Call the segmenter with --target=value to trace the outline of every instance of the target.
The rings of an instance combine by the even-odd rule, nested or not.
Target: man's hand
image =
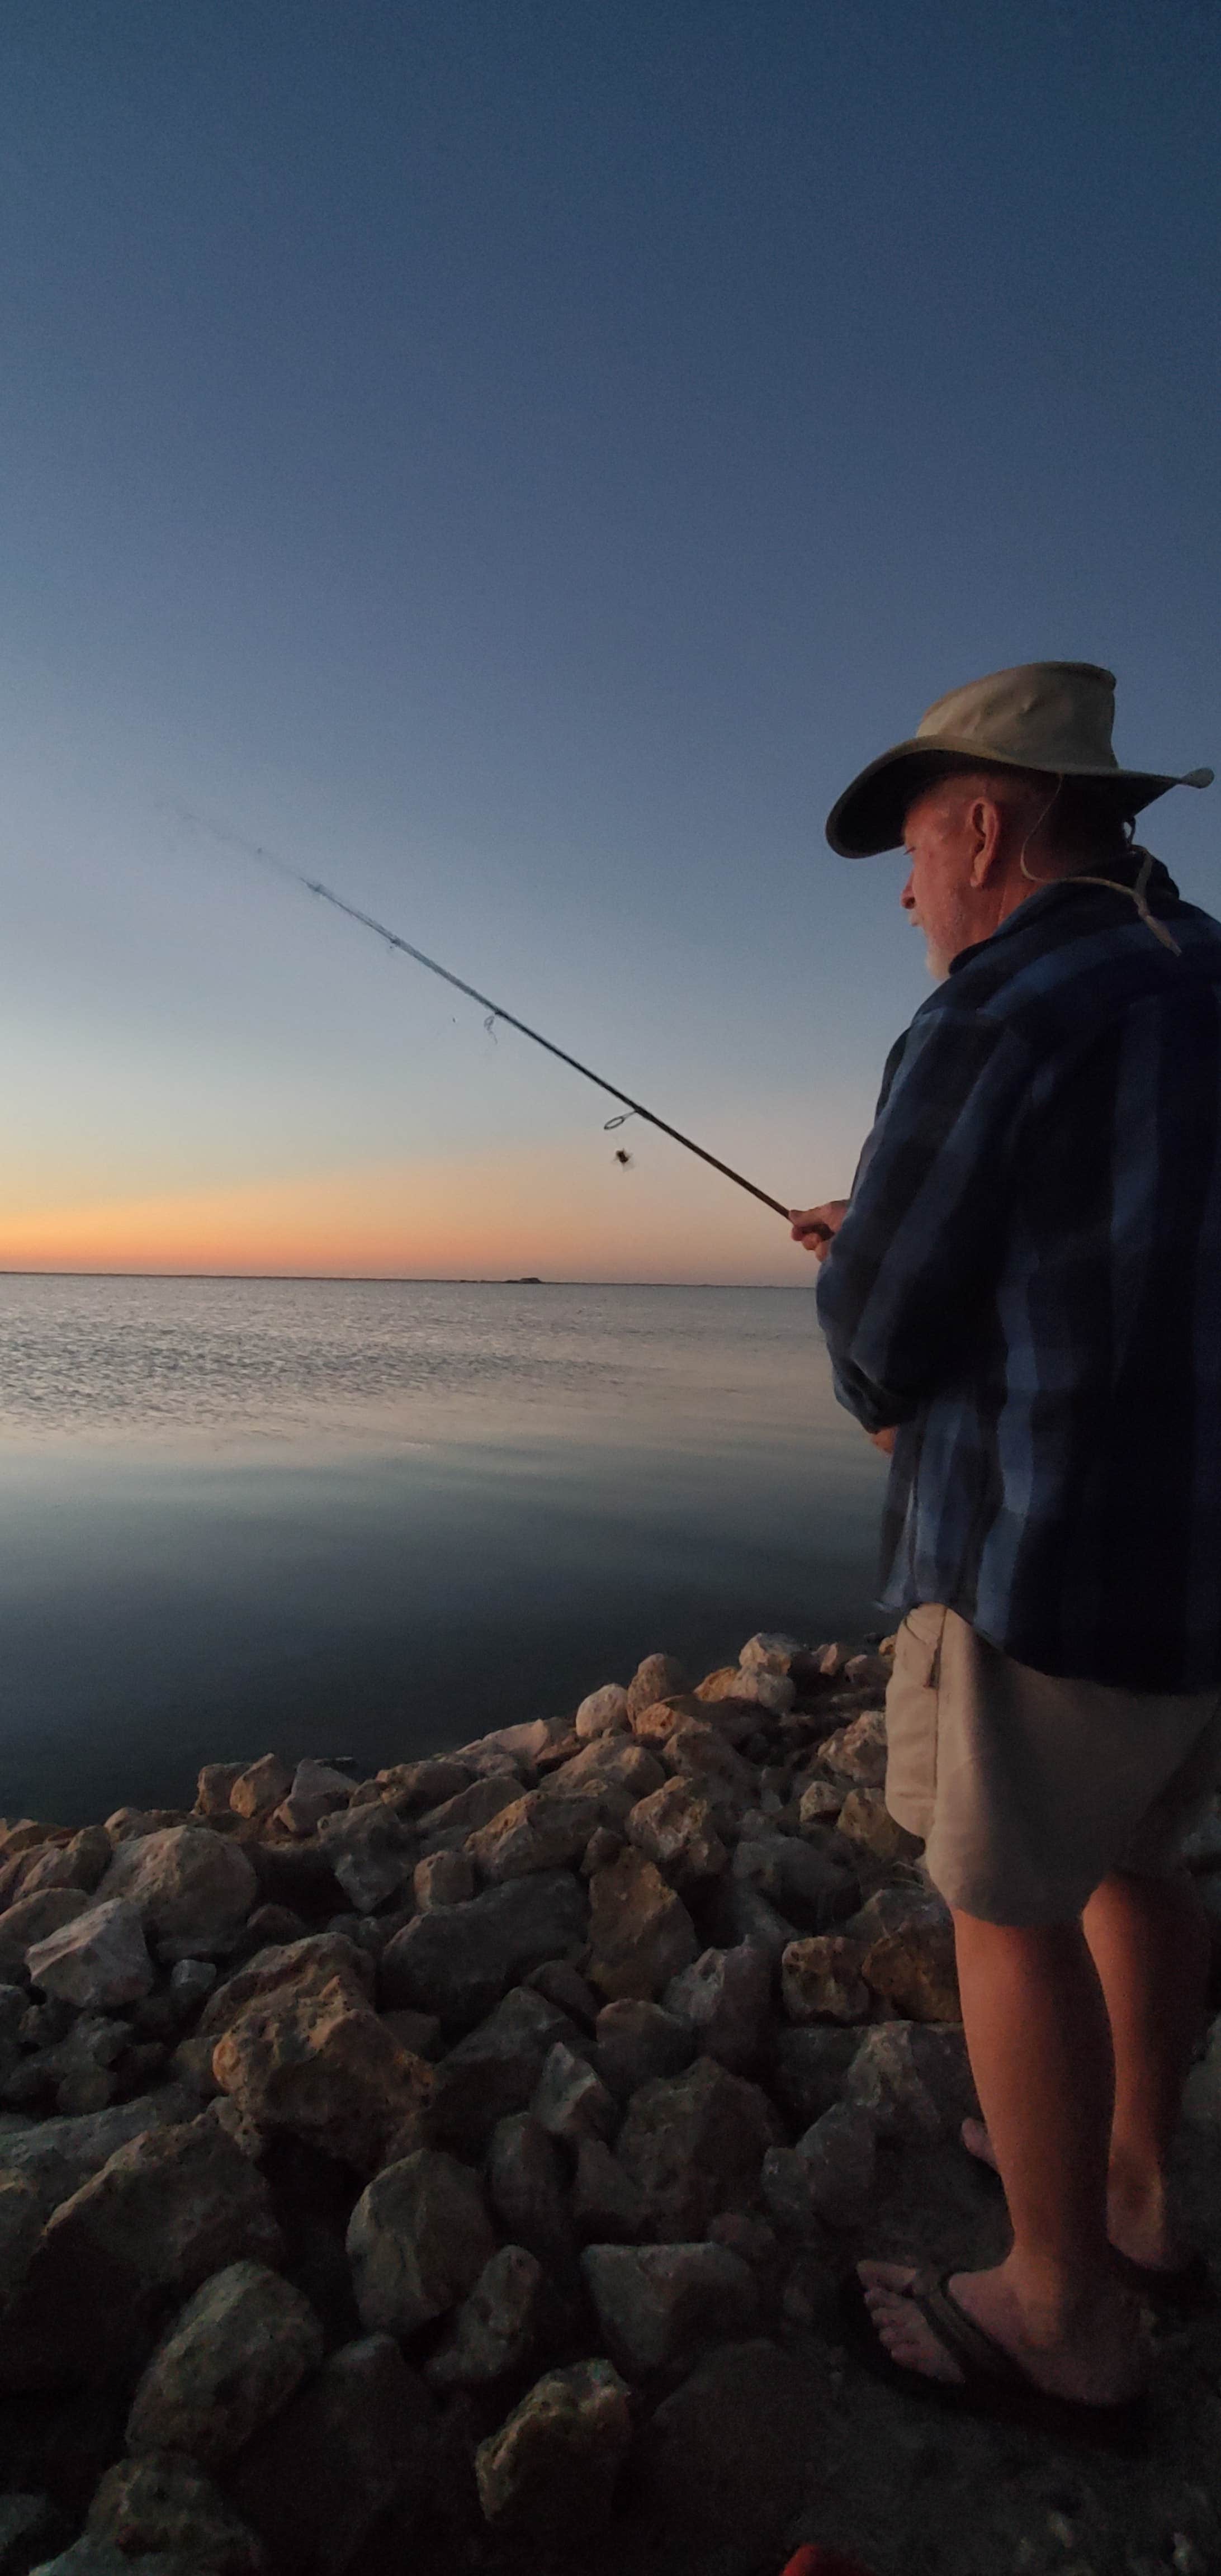
[[[867,1435],[878,1449],[888,1456],[893,1452],[896,1436],[896,1426],[889,1426]]]
[[[792,1223],[792,1239],[814,1255],[820,1263],[825,1259],[834,1236],[842,1222],[849,1204],[847,1200],[834,1200],[804,1211],[789,1210]]]

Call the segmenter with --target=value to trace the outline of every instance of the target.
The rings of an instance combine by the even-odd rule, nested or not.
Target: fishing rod
[[[209,824],[201,826],[213,836],[252,857],[339,911],[476,1003],[486,1013],[489,1030],[498,1021],[512,1027],[622,1104],[624,1115],[606,1122],[608,1130],[625,1124],[628,1116],[640,1117],[789,1222],[791,1211],[732,1167],[503,1006],[493,1000],[374,917],[346,899],[323,881],[312,878],[269,850]],[[194,815],[182,818],[198,825],[201,819]]]

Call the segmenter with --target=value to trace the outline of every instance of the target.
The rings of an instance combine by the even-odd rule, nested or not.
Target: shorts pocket
[[[946,1612],[942,1605],[926,1604],[909,1612],[897,1630],[893,1673],[886,1699],[888,1754],[885,1796],[889,1814],[910,1832],[926,1840],[932,1825],[936,1789],[940,1662]]]

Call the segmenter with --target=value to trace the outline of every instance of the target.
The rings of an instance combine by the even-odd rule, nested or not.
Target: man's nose
[[[902,889],[900,899],[902,907],[908,914],[915,910],[914,882],[914,869]]]

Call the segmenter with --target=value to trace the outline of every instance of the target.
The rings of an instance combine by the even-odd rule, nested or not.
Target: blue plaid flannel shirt
[[[1167,952],[1122,895],[1070,880],[1027,899],[990,938],[963,952],[893,1050],[844,1221],[820,1274],[817,1299],[839,1399],[868,1430],[898,1425],[883,1525],[883,1604],[898,1613],[924,1601],[948,1604],[998,1646],[1038,1670],[1139,1689],[1190,1692],[1221,1684],[1221,923],[1180,900],[1159,869],[1150,896],[1182,954]]]

